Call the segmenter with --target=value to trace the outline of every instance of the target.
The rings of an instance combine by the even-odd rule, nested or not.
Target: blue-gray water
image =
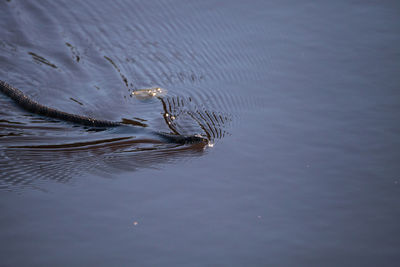
[[[140,123],[156,131],[202,134],[214,142],[213,147],[159,143],[140,126],[134,135],[111,131],[98,131],[33,115],[21,109],[5,96],[0,94],[0,266],[398,266],[400,255],[400,6],[397,1],[177,1],[33,1],[1,0],[0,5],[0,79],[11,84],[41,103],[67,112],[111,120]],[[134,90],[158,86],[168,91],[160,98],[138,99],[131,94]]]

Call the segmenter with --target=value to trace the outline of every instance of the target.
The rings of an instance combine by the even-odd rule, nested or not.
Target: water
[[[18,107],[6,96],[0,95],[0,266],[340,266],[396,266],[400,258],[399,219],[400,191],[400,90],[400,5],[395,1],[225,1],[39,1],[3,1],[0,6],[0,79],[10,83],[41,103],[67,112],[137,125],[137,132],[99,131],[30,114]],[[214,146],[164,144],[148,131],[176,132],[182,134],[202,134],[212,141]],[[160,86],[166,93],[159,98],[138,99],[133,91]]]

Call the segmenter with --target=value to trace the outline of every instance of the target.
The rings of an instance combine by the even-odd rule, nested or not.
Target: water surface
[[[134,124],[137,130],[133,133],[109,130],[99,131],[30,114],[18,107],[6,96],[0,95],[0,265],[10,266],[292,266],[396,266],[400,258],[399,223],[400,215],[400,122],[400,5],[395,1],[225,1],[29,1],[0,1],[0,79],[11,84],[41,103],[71,113]],[[202,134],[215,146],[167,144],[152,136],[148,131],[159,131],[182,134]],[[165,89],[163,96],[140,99],[131,94],[137,90],[158,87]]]

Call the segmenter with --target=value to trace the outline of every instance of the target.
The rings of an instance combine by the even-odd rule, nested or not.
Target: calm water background
[[[41,103],[69,112],[118,121],[125,119],[140,121],[155,130],[168,131],[160,101],[155,99],[144,101],[129,97],[133,89],[159,86],[168,90],[165,100],[170,111],[177,115],[176,127],[182,132],[209,134],[216,145],[204,148],[145,142],[150,137],[108,132],[94,132],[89,129],[32,115],[18,108],[5,96],[0,95],[0,266],[397,266],[400,258],[400,6],[396,1],[38,1],[1,0],[0,5],[0,78],[25,92]]]

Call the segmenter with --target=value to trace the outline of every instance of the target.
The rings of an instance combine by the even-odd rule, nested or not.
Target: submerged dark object
[[[18,89],[12,86],[5,82],[0,80],[0,90],[5,94],[15,101],[19,106],[28,111],[37,114],[47,117],[53,118],[74,123],[83,125],[91,127],[102,128],[118,127],[127,125],[122,123],[113,121],[97,119],[80,115],[72,114],[48,107],[37,102],[33,100]],[[160,132],[154,131],[151,133],[168,142],[173,143],[181,144],[192,143],[203,143],[207,144],[209,140],[199,135],[187,135],[171,134]]]

